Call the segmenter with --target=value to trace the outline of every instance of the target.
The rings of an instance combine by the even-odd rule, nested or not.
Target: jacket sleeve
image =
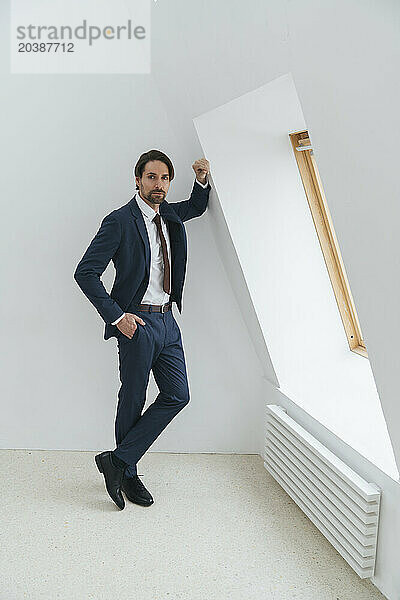
[[[201,215],[205,212],[208,202],[209,194],[211,187],[209,183],[205,189],[195,181],[193,187],[190,197],[186,200],[179,202],[169,204],[175,211],[182,221],[186,221],[193,218]]]
[[[115,254],[119,246],[121,238],[121,225],[112,213],[104,217],[98,231],[78,264],[74,273],[74,278],[83,292],[99,313],[106,323],[111,323],[120,317],[124,312],[114,299],[112,299],[106,290],[100,278],[102,274]]]

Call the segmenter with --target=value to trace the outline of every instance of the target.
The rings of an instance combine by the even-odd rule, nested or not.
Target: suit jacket
[[[134,196],[128,203],[106,215],[102,221],[99,229],[76,268],[74,278],[81,289],[105,322],[104,339],[116,336],[117,326],[111,324],[125,312],[132,303],[140,303],[148,286],[150,274],[150,245],[144,218]],[[199,216],[205,212],[211,187],[203,188],[195,182],[189,200],[169,204],[165,199],[159,206],[160,215],[166,219],[170,239],[171,259],[171,287],[170,302],[176,301],[180,313],[182,309],[182,296],[186,270],[187,254],[187,241],[185,227],[183,222]],[[112,259],[115,269],[115,279],[109,295],[100,278],[108,265]]]

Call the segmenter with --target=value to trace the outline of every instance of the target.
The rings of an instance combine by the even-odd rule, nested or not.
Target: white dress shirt
[[[137,191],[135,197],[144,219],[149,239],[151,255],[149,284],[143,297],[140,303],[149,304],[162,305],[168,303],[171,294],[166,293],[163,288],[164,272],[163,256],[161,242],[156,223],[153,220],[157,212],[143,200]],[[162,231],[164,235],[167,247],[168,256],[170,267],[170,287],[172,275],[170,242],[168,231],[165,219],[160,214]],[[111,324],[116,325],[127,313],[123,313],[117,320]],[[208,181],[204,184],[195,179],[196,183],[206,189]]]

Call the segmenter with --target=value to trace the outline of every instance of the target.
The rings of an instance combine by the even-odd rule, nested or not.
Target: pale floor
[[[94,465],[94,452],[2,450],[0,454],[2,477],[1,489],[0,600],[112,600],[362,600],[384,598],[369,580],[361,580],[264,468],[262,458],[256,455],[146,453],[139,463],[137,471],[155,499],[153,506],[142,507],[126,501],[125,509],[120,511],[106,494],[103,477]]]

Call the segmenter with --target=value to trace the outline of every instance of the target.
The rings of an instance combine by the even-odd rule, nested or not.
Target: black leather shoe
[[[122,483],[122,490],[126,495],[129,500],[134,503],[138,504],[142,506],[150,506],[154,501],[152,496],[141,481],[137,475],[133,477],[128,477],[124,475]]]
[[[104,474],[106,488],[110,496],[117,506],[122,510],[125,506],[125,502],[121,492],[121,485],[127,464],[124,468],[118,467],[112,461],[112,451],[105,451],[95,456],[95,461],[100,473]]]

